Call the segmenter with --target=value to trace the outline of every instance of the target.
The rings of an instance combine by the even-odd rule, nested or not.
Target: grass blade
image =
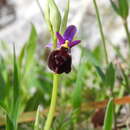
[[[115,79],[115,69],[112,63],[110,63],[106,71],[105,78],[105,82],[106,86],[108,86],[112,88],[114,87]]]
[[[95,66],[95,67],[97,71],[97,72],[103,81],[105,80],[105,75],[101,68],[99,66]]]
[[[14,95],[13,96],[14,100],[16,100],[18,99],[19,95],[19,84],[18,71],[16,60],[15,47],[14,45],[14,55],[13,59],[14,63],[14,86],[13,93]],[[14,105],[16,102],[14,101]]]
[[[39,130],[39,124],[40,112],[40,106],[38,106],[37,113],[36,112],[36,117],[34,125],[34,130]]]
[[[112,130],[112,127],[114,119],[114,103],[113,99],[110,99],[108,103],[105,115],[104,123],[103,130]]]
[[[6,95],[5,90],[6,85],[2,74],[0,70],[0,101],[4,101],[5,95]]]
[[[26,44],[26,52],[25,53],[26,59],[25,63],[26,62],[25,66],[26,64],[25,69],[26,74],[31,68],[32,67],[30,67],[33,61],[34,55],[35,55],[36,47],[37,37],[37,33],[35,27],[32,25],[31,33],[29,39]]]
[[[129,11],[128,0],[117,0],[119,1],[120,15],[125,19],[128,17],[129,13]]]
[[[83,58],[85,54],[85,49],[83,49],[82,52],[80,60],[80,63],[78,67],[78,72],[76,80],[76,82],[74,90],[72,94],[72,104],[74,108],[79,108],[82,102],[82,91],[83,83],[84,83],[82,79],[83,79],[83,78],[86,73],[85,69],[86,71],[85,67],[86,69],[86,64],[83,64],[83,60],[86,58]]]
[[[13,90],[13,105],[11,113],[11,117],[10,118],[13,123],[14,129],[15,130],[17,129],[17,120],[19,113],[20,98],[20,88],[19,77],[18,68],[16,60],[15,45],[13,49],[13,54],[14,68],[14,74],[12,75],[14,75]]]

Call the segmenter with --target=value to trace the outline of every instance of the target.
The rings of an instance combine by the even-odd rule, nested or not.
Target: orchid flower
[[[71,26],[68,26],[66,30],[63,35],[63,36],[58,32],[56,32],[56,36],[58,40],[57,47],[57,48],[61,48],[63,46],[66,48],[71,48],[76,45],[80,43],[82,41],[80,40],[74,40],[73,42],[73,39],[77,31],[77,28],[73,25],[69,25]],[[48,47],[52,47],[53,44],[51,43],[46,46]]]
[[[71,71],[72,58],[69,50],[74,46],[80,43],[82,41],[78,40],[73,41],[74,36],[77,30],[75,26],[74,25],[70,25],[66,30],[64,34],[63,33],[63,37],[58,31],[56,34],[58,40],[57,47],[58,48],[60,49],[53,50],[50,54],[48,60],[48,65],[50,69],[54,72],[58,74],[65,73],[63,72],[68,73]],[[52,47],[52,44],[48,44],[48,47]]]

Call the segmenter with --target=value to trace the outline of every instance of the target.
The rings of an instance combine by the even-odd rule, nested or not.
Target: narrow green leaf
[[[54,33],[57,32],[59,32],[61,24],[61,15],[59,10],[54,0],[49,0],[50,14],[50,19],[53,29]]]
[[[18,70],[16,60],[15,47],[14,45],[14,54],[13,52],[14,56],[13,58],[14,64],[14,80],[13,78],[14,82],[13,81],[14,85],[13,90],[14,95],[13,96],[14,100],[16,100],[18,99],[19,95],[19,83]],[[15,101],[13,102],[16,103]]]
[[[82,92],[83,84],[83,80],[82,80],[86,71],[85,70],[85,66],[86,68],[85,64],[80,64],[78,70],[78,72],[75,86],[74,90],[72,94],[72,104],[74,108],[79,108],[82,102]]]
[[[36,112],[36,117],[34,125],[34,130],[39,130],[39,126],[40,126],[39,122],[40,114],[40,106],[38,106],[37,113]]]
[[[4,101],[6,93],[5,91],[6,87],[5,81],[1,72],[0,70],[0,101]]]
[[[0,101],[0,107],[6,111],[7,111],[7,107],[4,102]]]
[[[14,127],[15,130],[17,127],[17,122],[18,114],[20,113],[18,113],[20,101],[19,98],[20,100],[20,89],[19,76],[17,63],[16,58],[15,50],[15,46],[14,45],[13,52],[13,60],[14,64],[13,62],[14,66],[14,70],[13,79],[14,77],[13,81],[14,79],[13,84],[13,104],[12,111],[10,111],[11,113],[10,112],[11,117],[12,118],[10,118],[13,123]]]
[[[6,90],[6,95],[5,102],[7,102],[7,110],[10,111],[13,107],[13,98],[9,98],[13,96],[14,95],[12,95],[14,87],[13,89],[12,84],[12,77],[11,77],[9,72],[6,72],[6,88],[5,92]]]
[[[120,15],[125,19],[127,18],[129,13],[129,9],[128,0],[118,0],[119,4],[120,11]]]
[[[50,26],[51,22],[50,21],[50,10],[48,0],[44,1],[46,2],[45,5],[44,9],[44,13],[45,19],[48,25]],[[38,0],[37,0],[38,2],[40,1]],[[40,4],[39,3],[39,5],[40,5]]]
[[[112,7],[117,14],[120,15],[121,15],[119,7],[117,7],[117,5],[112,1],[114,0],[110,0]]]
[[[25,64],[26,62],[25,67],[25,72],[26,72],[30,71],[31,67],[30,67],[33,61],[36,49],[37,35],[37,33],[35,27],[32,25],[31,33],[29,39],[26,44],[26,55],[25,53],[26,59],[26,60]]]
[[[37,5],[38,5],[41,13],[43,17],[44,19],[45,17],[45,20],[48,25],[49,30],[51,33],[52,35],[53,31],[52,26],[50,19],[50,10],[48,0],[45,0],[45,5],[44,3],[45,7],[44,5],[44,11],[43,11],[41,6],[39,0],[35,0],[37,1]]]
[[[86,50],[82,48],[82,52],[80,58],[80,63],[78,67],[78,71],[76,79],[76,81],[73,93],[72,94],[72,99],[71,97],[72,104],[74,108],[79,108],[82,102],[82,92],[83,84],[83,80],[82,80],[86,71],[85,70],[85,66],[86,68],[85,64],[82,63],[84,55],[85,55]]]
[[[99,75],[104,82],[105,80],[105,74],[104,73],[99,66],[95,66],[96,69]]]
[[[114,104],[113,99],[110,99],[107,106],[105,116],[104,123],[103,130],[112,130],[112,127],[114,119],[114,111],[115,107]]]
[[[12,121],[8,115],[6,117],[6,130],[16,130]]]
[[[65,9],[63,18],[61,26],[61,33],[63,34],[66,28],[68,20],[68,17],[70,5],[70,0],[68,0],[67,3],[66,9]]]
[[[26,45],[25,43],[21,50],[18,60],[18,64],[21,69],[23,62],[25,54],[26,46]]]
[[[112,63],[110,63],[106,71],[105,78],[105,82],[106,86],[113,87],[114,86],[115,78],[115,71],[114,67]]]

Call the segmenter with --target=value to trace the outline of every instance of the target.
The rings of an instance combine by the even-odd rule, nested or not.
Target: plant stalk
[[[105,56],[105,60],[107,65],[109,63],[108,58],[108,56],[106,46],[105,37],[103,31],[102,23],[101,22],[100,15],[96,1],[97,0],[93,0],[94,7],[96,12],[97,20],[99,27],[101,37],[103,45]]]
[[[53,85],[52,96],[51,103],[48,115],[45,125],[44,130],[50,130],[52,121],[53,119],[56,107],[57,94],[59,83],[59,75],[57,74],[52,75],[54,76],[53,79]]]
[[[129,50],[130,48],[130,37],[129,32],[127,19],[122,21],[124,22],[123,23],[126,33],[129,45]]]

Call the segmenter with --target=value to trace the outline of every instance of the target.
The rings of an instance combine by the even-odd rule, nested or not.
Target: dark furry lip
[[[57,49],[51,52],[48,58],[48,67],[54,72],[58,74],[61,74],[65,72],[65,73],[69,73],[71,71],[71,67],[72,59],[70,54],[70,50],[68,48],[62,47],[59,49]]]

